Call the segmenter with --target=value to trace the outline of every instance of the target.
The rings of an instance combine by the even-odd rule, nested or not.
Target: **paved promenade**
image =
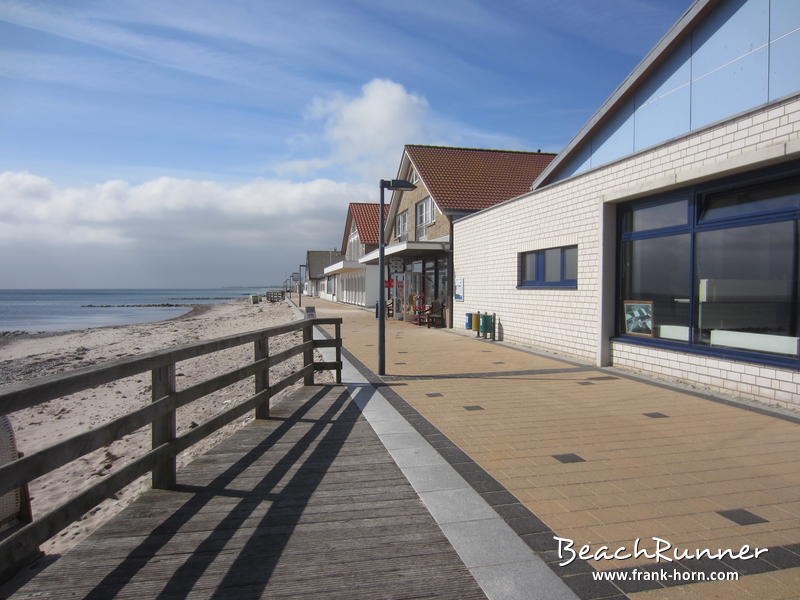
[[[418,429],[441,434],[440,453],[506,521],[533,552],[546,561],[571,589],[581,598],[618,598],[623,592],[635,600],[711,598],[800,599],[800,426],[797,420],[780,418],[630,377],[449,332],[389,321],[387,325],[387,370],[385,395],[398,407],[411,407],[406,416]],[[655,570],[646,557],[617,560],[576,560],[564,568],[557,567],[553,535],[574,540],[576,549],[583,544],[631,549],[636,538],[641,538],[640,547],[654,551],[658,536],[682,551],[730,549],[739,553],[743,545],[769,549],[756,559],[685,559],[666,565],[676,581],[632,580],[634,568]],[[315,305],[319,317],[342,316],[344,348],[367,369],[376,370],[377,323],[372,312],[307,298],[304,303]],[[628,573],[629,581],[612,583],[594,580],[593,570]],[[699,578],[739,572],[738,581],[697,582]]]
[[[512,600],[664,600],[725,599],[800,600],[800,419],[776,416],[609,371],[458,334],[391,321],[387,327],[387,377],[376,376],[377,323],[372,312],[308,298],[320,317],[342,316],[344,347],[343,385],[308,387],[272,409],[270,420],[254,422],[181,470],[176,491],[150,491],[80,545],[24,583],[0,589],[0,598],[28,599],[65,598],[328,598],[332,599],[417,598]],[[572,541],[574,551],[588,543],[592,552],[561,567],[556,537]],[[683,553],[675,561],[658,564],[646,556],[620,558],[634,551],[637,537],[640,550]],[[723,557],[686,557],[705,549],[731,551]],[[736,558],[730,554],[752,555],[754,547],[767,550],[754,559]],[[325,348],[325,360],[333,360],[333,349]]]
[[[112,598],[153,599],[333,599],[419,598],[482,599],[486,598],[361,412],[373,393],[369,387],[317,386],[304,388],[272,409],[271,420],[255,421],[179,471],[178,486],[174,491],[150,491],[12,595],[13,600],[81,598],[104,600]],[[0,599],[11,590],[0,590]]]

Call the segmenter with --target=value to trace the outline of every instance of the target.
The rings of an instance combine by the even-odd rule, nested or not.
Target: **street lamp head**
[[[408,181],[400,179],[395,179],[391,180],[380,180],[380,187],[384,189],[388,189],[394,191],[408,191],[416,189],[417,186],[413,184]]]

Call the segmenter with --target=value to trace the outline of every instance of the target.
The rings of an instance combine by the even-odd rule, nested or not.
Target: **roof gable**
[[[480,210],[529,191],[532,182],[556,156],[552,153],[528,152],[417,145],[406,145],[405,152],[411,164],[441,211],[473,211]]]
[[[368,245],[377,245],[379,242],[378,238],[379,218],[380,212],[378,203],[350,203],[348,211],[348,216],[346,220],[343,242],[343,251],[345,250],[350,231],[350,224],[354,221],[361,243]],[[388,206],[384,206],[384,218],[388,213]]]
[[[533,189],[609,163],[800,92],[800,81],[793,66],[800,51],[800,4],[775,0],[696,0],[596,112],[534,183]]]

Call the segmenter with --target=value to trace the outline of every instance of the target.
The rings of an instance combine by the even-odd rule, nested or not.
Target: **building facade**
[[[306,256],[306,275],[303,282],[303,288],[305,296],[319,297],[321,292],[324,293],[327,291],[327,279],[324,272],[325,267],[340,260],[342,256],[340,252],[335,250],[308,250]]]
[[[387,277],[393,283],[388,293],[394,318],[416,323],[420,313],[435,300],[445,307],[446,323],[452,327],[452,223],[455,218],[473,213],[519,194],[528,189],[533,178],[537,177],[556,155],[548,153],[493,150],[436,146],[406,145],[397,175],[417,186],[413,191],[394,191],[389,204],[385,230]],[[377,264],[378,252],[374,251],[359,259],[362,264]]]
[[[463,302],[456,303],[456,320],[475,310],[497,312],[504,340],[699,387],[720,394],[785,406],[800,406],[799,318],[800,136],[800,3],[777,0],[697,0],[533,184],[532,192],[455,222],[454,276],[463,280]]]
[[[325,298],[334,301],[365,307],[374,306],[378,299],[379,285],[377,267],[360,263],[361,258],[378,247],[379,226],[379,203],[351,203],[348,208],[343,235],[341,256],[339,260],[328,265],[324,270],[328,286]]]

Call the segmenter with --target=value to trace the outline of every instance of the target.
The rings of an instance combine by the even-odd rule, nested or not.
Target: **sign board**
[[[404,267],[402,259],[396,257],[388,259],[388,265],[391,273],[396,274],[394,273],[399,273],[403,272]]]
[[[394,280],[390,279],[386,280],[385,280],[384,284],[385,288],[393,288],[394,286]]]
[[[454,300],[460,302],[464,301],[464,278],[456,278],[454,281]]]

